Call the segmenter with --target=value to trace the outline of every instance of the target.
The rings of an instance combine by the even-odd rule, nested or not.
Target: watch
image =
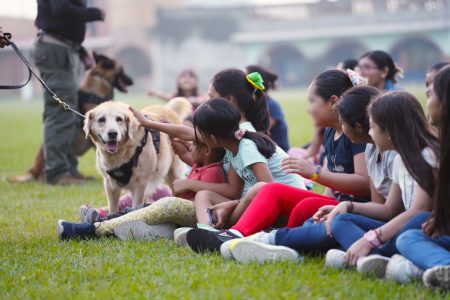
[[[321,166],[317,166],[315,171],[312,177],[312,180],[316,182],[317,182],[317,181],[319,178],[321,171]]]
[[[364,234],[364,239],[369,242],[370,245],[374,248],[379,248],[381,247],[383,243],[380,241],[378,233],[374,230],[371,230]]]

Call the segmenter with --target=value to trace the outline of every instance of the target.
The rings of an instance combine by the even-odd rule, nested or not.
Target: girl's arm
[[[172,147],[174,151],[179,157],[182,161],[190,166],[194,165],[194,159],[190,150],[191,148],[192,142],[187,142],[177,138],[171,138]]]
[[[385,197],[378,192],[374,186],[372,181],[370,178],[370,182],[371,198],[371,202],[373,203],[384,204],[386,201]]]
[[[331,236],[331,225],[335,217],[340,214],[351,213],[362,215],[372,218],[380,220],[386,221],[390,220],[399,214],[404,210],[404,207],[402,199],[401,191],[398,185],[393,182],[387,199],[384,203],[377,203],[373,201],[368,203],[361,203],[346,201],[342,202],[335,207],[327,216],[325,223],[327,234]]]
[[[324,169],[321,173],[317,182],[323,185],[339,191],[344,193],[361,196],[370,196],[370,180],[368,175],[367,166],[365,159],[365,154],[363,152],[354,156],[354,174],[337,173],[331,172],[327,169]],[[314,175],[315,167],[312,171],[310,179]]]
[[[422,211],[427,211],[431,209],[432,205],[431,197],[422,189],[419,186],[414,202],[410,208],[397,216],[387,223],[375,230],[381,243],[391,240],[396,236],[410,219]],[[360,257],[367,256],[374,247],[363,237],[357,241],[347,250],[346,257],[347,262],[353,265],[355,265],[357,261]]]
[[[150,90],[148,93],[149,96],[152,97],[156,97],[162,100],[168,101],[169,100],[172,98],[173,98],[172,95],[161,92],[159,92],[155,90]]]
[[[211,183],[195,180],[185,179],[186,186],[187,184],[186,189],[194,192],[198,192],[202,190],[207,190],[212,191],[230,199],[239,199],[242,193],[244,185],[243,180],[239,176],[230,164],[230,170],[228,176],[228,183]]]
[[[164,123],[150,120],[145,117],[143,113],[130,106],[129,109],[141,124],[143,127],[155,129],[159,131],[163,132],[173,137],[179,138],[188,141],[195,141],[195,136],[194,129],[190,127],[184,125]]]
[[[411,207],[388,222],[379,228],[377,230],[380,235],[380,239],[383,243],[393,238],[410,219],[419,213],[423,211],[430,211],[432,207],[432,203],[431,198],[423,189],[419,187],[416,193],[415,199],[412,204]]]
[[[370,196],[370,185],[366,162],[364,153],[360,153],[354,156],[354,174],[337,173],[331,172],[326,168],[323,168],[317,182],[325,186],[338,191],[349,194],[361,196]],[[304,177],[311,179],[315,173],[316,167],[305,159],[289,157],[282,161],[282,167],[286,172],[299,174]]]

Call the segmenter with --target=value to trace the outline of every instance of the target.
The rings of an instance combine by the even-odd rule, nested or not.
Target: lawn
[[[331,298],[354,299],[410,299],[445,298],[446,295],[438,294],[426,289],[420,284],[402,286],[395,283],[363,277],[352,271],[337,271],[324,268],[322,256],[308,257],[302,262],[288,262],[260,265],[256,264],[242,265],[224,260],[218,255],[198,255],[185,248],[177,248],[172,241],[142,242],[123,242],[113,239],[77,242],[61,242],[57,239],[56,222],[59,218],[78,221],[77,212],[78,206],[88,201],[95,205],[105,205],[106,201],[99,175],[96,181],[81,187],[52,187],[39,183],[12,185],[5,181],[4,177],[24,172],[31,164],[42,138],[42,103],[38,100],[27,104],[1,95],[0,103],[0,299],[18,299],[41,298],[50,299],[161,298],[178,299],[230,299],[234,298],[249,299],[327,299]],[[290,128],[291,144],[298,145],[306,142],[312,137],[312,125],[310,117],[305,113],[306,105],[305,95],[302,91],[295,93],[281,93],[275,96],[280,99],[287,115]],[[96,174],[93,150],[80,160],[81,171],[89,175]],[[142,95],[126,96],[126,102],[142,107],[148,100]]]

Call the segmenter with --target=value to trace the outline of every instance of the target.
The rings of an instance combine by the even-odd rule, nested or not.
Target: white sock
[[[197,223],[197,228],[202,229],[203,229],[211,231],[217,231],[219,230],[215,228],[208,224]]]
[[[243,234],[238,231],[239,230],[233,229],[229,229],[229,231],[238,236],[242,238],[243,236],[244,238]]]

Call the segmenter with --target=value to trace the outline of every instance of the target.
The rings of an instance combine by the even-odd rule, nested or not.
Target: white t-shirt
[[[367,166],[368,172],[374,187],[380,195],[381,195],[386,199],[389,193],[391,186],[393,178],[393,166],[394,160],[397,155],[397,151],[386,151],[382,153],[381,158],[378,148],[373,144],[367,144],[365,152],[365,158]]]
[[[398,184],[401,190],[402,198],[404,204],[405,210],[409,209],[414,201],[418,184],[409,173],[406,168],[399,154],[398,156],[394,159],[394,163],[393,168],[394,168],[393,177],[393,181]],[[430,148],[424,148],[421,153],[423,157],[429,165],[433,168],[438,168],[438,164],[437,159],[435,155]]]

